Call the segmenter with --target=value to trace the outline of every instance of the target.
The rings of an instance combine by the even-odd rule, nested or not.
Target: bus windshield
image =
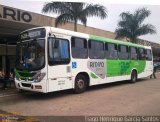
[[[43,39],[31,39],[33,40],[21,42],[17,44],[17,55],[16,64],[16,68],[22,70],[38,70],[44,67],[45,63],[45,40]]]

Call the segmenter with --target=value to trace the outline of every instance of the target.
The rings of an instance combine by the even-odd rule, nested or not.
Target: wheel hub
[[[77,84],[79,88],[83,88],[84,86],[84,81],[80,79],[80,80],[77,81]]]

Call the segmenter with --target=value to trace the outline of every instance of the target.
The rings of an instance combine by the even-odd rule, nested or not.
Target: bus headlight
[[[39,82],[45,77],[46,73],[42,73],[36,78],[35,78],[34,82]]]

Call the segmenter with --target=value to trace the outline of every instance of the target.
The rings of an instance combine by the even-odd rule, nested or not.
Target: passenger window
[[[106,58],[109,59],[116,60],[118,56],[117,53],[117,45],[115,44],[109,43],[105,43],[105,49],[106,53],[104,54],[106,54]]]
[[[130,56],[131,60],[137,60],[138,59],[137,52],[137,48],[133,47],[130,47]]]
[[[88,58],[88,53],[87,44],[87,40],[83,38],[72,37],[71,40],[72,54],[72,56],[73,58],[84,59]]]
[[[151,61],[152,59],[152,53],[150,49],[146,49],[146,60],[147,60]]]
[[[145,60],[145,50],[143,48],[139,48],[138,50],[138,54],[139,60]]]
[[[104,43],[103,42],[99,42],[94,40],[89,40],[88,44],[89,42],[89,57],[92,59],[104,59],[105,55],[104,57]]]
[[[49,65],[53,65],[64,64],[68,64],[70,61],[69,46],[69,41],[65,39],[56,38],[56,41],[55,38],[51,37],[49,37],[48,40],[48,56],[49,54],[48,59]]]
[[[129,58],[128,50],[128,46],[120,45],[119,46],[119,51],[118,52],[119,56],[118,56],[120,60],[128,60]]]

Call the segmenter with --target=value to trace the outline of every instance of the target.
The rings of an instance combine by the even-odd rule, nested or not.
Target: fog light
[[[35,85],[35,89],[42,89],[42,86],[40,85]]]
[[[39,82],[45,77],[46,73],[41,73],[40,76],[39,75],[36,79],[35,77],[35,82]]]

